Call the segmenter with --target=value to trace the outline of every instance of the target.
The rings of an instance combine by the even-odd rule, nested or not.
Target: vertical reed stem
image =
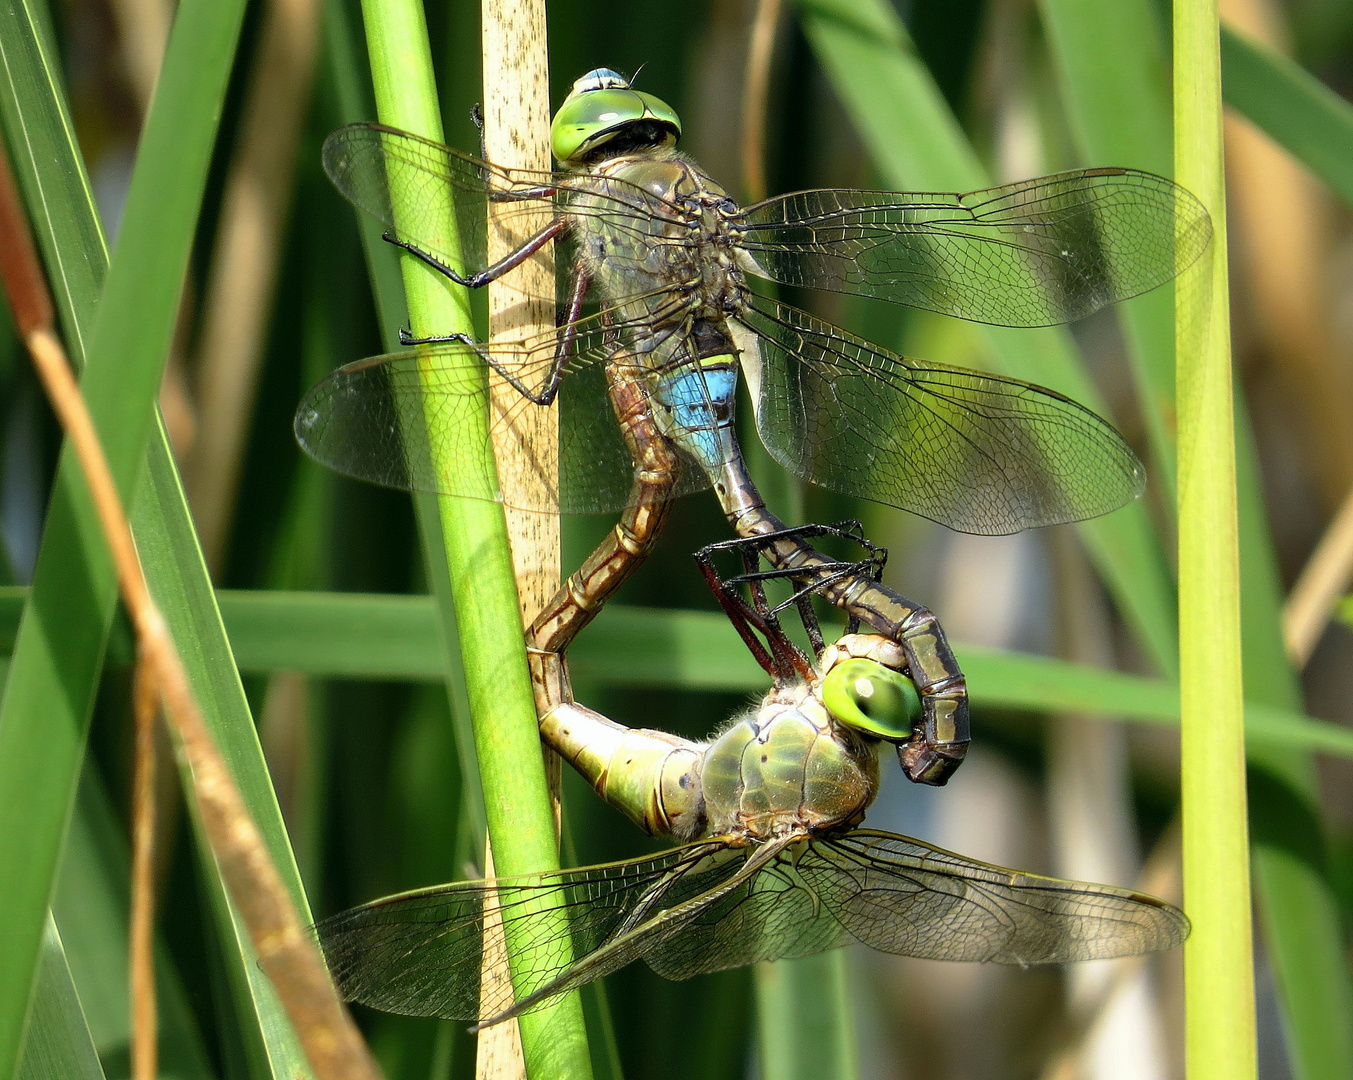
[[[1181,720],[1184,899],[1194,929],[1185,949],[1186,1069],[1190,1080],[1243,1080],[1256,1074],[1256,1059],[1249,859],[1245,776],[1235,447],[1230,347],[1218,16],[1217,0],[1174,0],[1175,173],[1178,181],[1201,199],[1213,217],[1212,249],[1181,279],[1176,302]]]
[[[545,0],[484,0],[481,13],[483,65],[485,157],[501,166],[544,171],[550,168],[549,134],[550,120]],[[514,510],[512,506],[547,505],[557,496],[558,409],[522,408],[520,393],[497,374],[489,372],[497,460],[532,461],[533,470],[504,470],[500,476],[523,625],[527,627],[559,587],[559,519],[555,515]],[[527,341],[549,332],[554,326],[554,304],[540,298],[551,293],[555,279],[552,257],[537,255],[488,288],[490,340],[496,344]],[[477,1036],[476,1080],[514,1080],[526,1071],[517,1019],[481,1030]],[[516,206],[510,220],[490,229],[488,260],[492,262],[508,254],[523,239],[549,224],[547,211],[528,219]],[[484,980],[507,978],[507,968],[500,963],[497,974],[487,968],[503,954],[505,944],[500,927],[491,948],[486,940]],[[556,821],[559,809],[560,758],[542,746]],[[486,844],[485,873],[496,867],[491,843]]]
[[[439,508],[489,830],[497,873],[507,877],[559,869],[554,822],[540,747],[506,522],[501,504],[474,500],[441,498]],[[439,141],[444,138],[423,8],[417,0],[362,0],[378,115],[382,122]],[[590,1078],[591,1071],[580,999],[573,992],[521,1018],[520,1027],[528,1074],[534,1078]],[[402,264],[411,328],[416,336],[474,331],[466,292],[406,254]],[[528,936],[507,927],[507,943],[514,974],[530,961],[533,942],[567,941],[566,915],[548,908],[537,912]],[[427,413],[429,445],[458,445],[492,456],[488,411],[477,417],[456,409],[456,422],[483,426],[454,438],[439,439],[434,412]],[[455,250],[455,218],[448,190],[438,223],[448,242],[442,250]],[[399,176],[390,178],[396,214],[400,212]],[[466,467],[461,462],[437,462],[443,471]],[[467,349],[465,362],[479,362]]]

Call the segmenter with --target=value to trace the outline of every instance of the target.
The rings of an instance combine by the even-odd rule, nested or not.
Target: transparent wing
[[[490,360],[534,393],[549,385],[563,328],[514,344],[447,344],[370,358],[335,370],[307,393],[297,410],[294,426],[297,441],[317,462],[346,475],[397,489],[501,501],[500,484],[528,496],[511,500],[519,509],[556,513],[614,513],[632,500],[633,464],[608,396],[606,367],[609,362],[616,377],[624,378],[627,368],[616,352],[627,339],[641,339],[651,348],[660,343],[645,319],[630,324],[596,313],[571,324],[575,334],[554,406],[559,424],[558,463],[538,460],[523,452],[503,456],[490,472],[477,435],[479,419],[489,407],[486,368]],[[509,408],[493,411],[492,427],[510,431],[523,413],[543,408],[524,396],[515,396]],[[698,467],[683,467],[673,497],[702,489],[709,483]],[[679,326],[664,332],[679,337]],[[462,463],[449,470],[442,462]]]
[[[920,958],[1021,964],[1057,963],[1135,955],[1176,947],[1188,936],[1189,924],[1182,912],[1156,898],[1113,887],[1026,874],[972,860],[904,836],[870,830],[856,830],[843,835],[807,840],[785,847],[748,880],[736,881],[682,923],[679,931],[648,942],[641,956],[660,975],[675,979],[782,958],[810,955],[857,940],[881,951]]]
[[[463,1020],[495,1017],[514,1006],[510,989],[492,984],[481,1000],[481,968],[485,922],[501,922],[509,941],[532,959],[529,967],[518,964],[515,996],[523,999],[570,971],[568,986],[584,984],[633,960],[631,953],[613,954],[609,962],[590,964],[587,957],[615,935],[703,894],[736,875],[746,862],[740,852],[725,852],[719,844],[699,843],[645,858],[564,871],[557,875],[458,883],[394,896],[347,911],[320,922],[316,929],[334,978],[345,997],[389,1012]]]
[[[920,958],[1026,964],[1060,963],[1137,955],[1177,947],[1188,936],[1189,922],[1181,911],[1154,897],[1110,886],[1063,880],[1010,870],[969,859],[900,835],[858,829],[843,836],[810,842],[793,868],[827,913],[855,939],[881,951]]]
[[[754,296],[737,318],[759,337],[762,367],[757,409],[758,431],[771,454],[787,469],[822,487],[905,509],[962,532],[993,535],[1090,518],[1116,509],[1140,495],[1145,471],[1131,449],[1111,425],[1086,408],[1050,390],[1016,380],[918,361],[889,352],[797,309]]]
[[[580,173],[554,173],[502,168],[418,136],[376,124],[352,124],[330,134],[323,147],[323,165],[332,182],[350,202],[384,224],[399,241],[410,243],[469,275],[486,269],[489,208],[510,250],[519,247],[561,215],[602,218],[608,232],[639,236],[645,241],[632,249],[646,255],[657,240],[661,224],[688,220],[669,201],[626,181]],[[564,236],[555,255],[556,283],[543,300],[567,296],[567,280],[573,273],[571,240]],[[626,272],[626,245],[614,245],[607,258],[618,279]],[[392,178],[401,194],[397,202],[391,195]],[[449,188],[454,210],[446,202]]]
[[[1041,877],[980,863],[899,835],[860,829],[842,836],[751,849],[728,849],[716,842],[698,843],[646,858],[518,879],[458,883],[391,897],[325,919],[315,929],[343,996],[390,1012],[465,1020],[494,1020],[528,1011],[551,997],[643,958],[659,973],[674,980],[776,958],[809,955],[856,940],[887,952],[924,958],[1025,964],[1056,963],[1134,955],[1176,947],[1190,929],[1183,913],[1155,898],[1113,887]],[[514,990],[480,983],[485,925],[499,921],[520,952]]]
[[[1197,259],[1211,238],[1211,222],[1205,208],[1191,193],[1163,177],[1127,169],[1094,169],[1058,174],[966,194],[911,194],[843,189],[810,190],[773,198],[744,210],[746,232],[741,244],[767,278],[786,284],[864,295],[986,323],[1015,326],[1051,325],[1078,319],[1106,305],[1139,294],[1168,281]]]

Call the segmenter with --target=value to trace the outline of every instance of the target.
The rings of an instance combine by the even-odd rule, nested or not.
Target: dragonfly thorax
[[[858,825],[878,788],[877,745],[836,724],[823,704],[816,685],[798,684],[771,691],[757,710],[738,718],[706,748],[699,770],[708,835],[763,840],[781,836],[818,834]]]
[[[651,293],[646,303],[652,313],[656,304],[679,319],[687,304],[711,312],[729,311],[746,285],[734,251],[739,234],[733,218],[737,208],[723,188],[686,156],[666,148],[609,159],[593,168],[591,184],[580,180],[572,221],[582,270],[590,276],[601,298],[612,301]],[[617,201],[634,202],[642,218],[606,212]],[[653,202],[638,205],[651,195]]]

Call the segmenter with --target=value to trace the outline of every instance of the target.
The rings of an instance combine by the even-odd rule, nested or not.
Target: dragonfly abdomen
[[[603,799],[622,812],[651,835],[671,835],[682,841],[692,839],[703,831],[705,818],[699,774],[702,746],[663,731],[627,728],[586,707],[570,702],[555,707],[540,718],[541,738],[575,768]]]
[[[652,396],[660,429],[679,446],[705,471],[713,476],[728,462],[739,455],[732,426],[734,401],[737,383],[737,361],[732,354],[724,354],[700,359],[697,365],[687,365],[659,376],[654,380]]]

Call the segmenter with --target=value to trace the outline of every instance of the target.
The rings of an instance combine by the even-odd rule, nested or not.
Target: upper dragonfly
[[[1191,194],[1163,177],[1119,167],[1068,172],[965,194],[914,194],[846,189],[804,190],[740,208],[701,168],[674,148],[682,128],[674,110],[606,68],[580,78],[554,120],[551,146],[564,171],[545,173],[503,168],[410,134],[374,124],[351,125],[332,134],[323,148],[326,171],[346,198],[387,225],[387,237],[467,286],[483,286],[554,243],[559,326],[524,342],[488,345],[461,341],[362,361],[332,374],[309,393],[296,415],[296,434],[308,453],[341,472],[393,487],[498,499],[496,478],[468,468],[445,472],[438,463],[456,457],[457,410],[485,408],[483,376],[454,357],[471,347],[522,392],[518,409],[560,398],[560,458],[546,509],[570,513],[616,511],[646,496],[632,485],[634,464],[605,389],[622,380],[637,386],[686,465],[669,496],[713,485],[733,518],[744,480],[729,425],[739,367],[747,380],[760,435],[773,457],[797,476],[830,489],[906,509],[962,532],[1000,534],[1100,515],[1133,500],[1144,484],[1142,465],[1110,424],[1056,392],[1011,379],[905,358],[751,289],[749,278],[873,297],[983,323],[1029,327],[1068,322],[1167,282],[1198,257],[1211,238],[1209,215]],[[493,226],[506,230],[512,254],[490,265],[485,251],[491,208]],[[539,468],[524,456],[497,464],[498,473]],[[410,423],[411,408],[437,411],[442,423]],[[453,193],[454,222],[444,207],[447,188]]]
[[[625,510],[619,523],[538,617],[530,634],[544,654],[559,652],[651,550],[674,495],[711,485],[738,535],[770,538],[766,558],[902,647],[923,706],[911,739],[897,750],[909,778],[942,785],[962,759],[969,741],[966,684],[935,615],[875,580],[844,574],[766,508],[740,452],[733,422],[739,371],[746,377],[760,435],[773,457],[798,476],[841,492],[892,504],[965,532],[997,534],[1095,516],[1123,506],[1142,490],[1143,467],[1108,423],[1063,395],[1023,382],[909,359],[886,351],[793,307],[753,293],[749,277],[875,296],[976,320],[1028,326],[1066,321],[1160,284],[1198,257],[1211,235],[1209,218],[1197,200],[1167,179],[1123,169],[1082,170],[965,195],[917,195],[836,189],[799,192],[740,209],[702,169],[674,149],[681,127],[674,110],[604,68],[579,79],[552,122],[552,150],[566,171],[548,174],[504,169],[410,134],[375,125],[354,125],[329,136],[325,168],[342,193],[390,227],[386,237],[465,286],[481,287],[553,247],[558,325],[527,340],[481,344],[464,337],[340,368],[309,392],[296,414],[296,437],[313,456],[343,473],[397,487],[492,499],[505,490],[544,493],[542,509],[582,512]],[[461,446],[488,405],[483,365],[465,362],[471,349],[522,394],[495,422],[512,426],[517,411],[559,402],[558,466],[527,453],[486,458],[480,446]],[[507,255],[489,264],[485,243],[491,226],[505,231]]]

